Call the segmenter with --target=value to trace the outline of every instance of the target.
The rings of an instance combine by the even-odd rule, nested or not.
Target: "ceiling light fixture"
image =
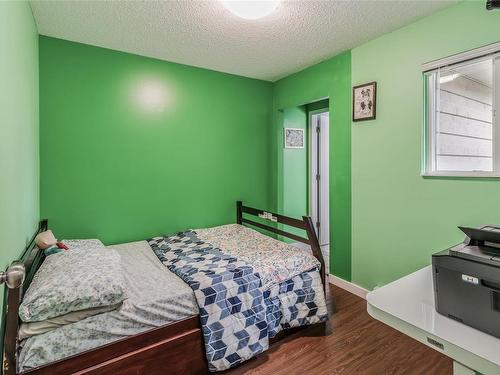
[[[277,7],[281,0],[222,0],[222,4],[231,12],[239,17],[249,20],[254,20],[262,18],[272,13]]]

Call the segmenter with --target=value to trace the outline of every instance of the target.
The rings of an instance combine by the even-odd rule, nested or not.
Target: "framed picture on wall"
[[[360,121],[371,120],[376,118],[376,96],[377,82],[371,82],[366,84],[360,85],[353,87],[353,121]]]
[[[285,143],[284,147],[286,148],[297,149],[304,148],[304,129],[298,128],[284,128],[284,139]]]

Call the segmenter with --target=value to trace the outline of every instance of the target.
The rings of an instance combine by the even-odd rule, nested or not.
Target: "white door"
[[[321,246],[325,246],[329,244],[329,112],[313,112],[310,116],[310,136],[311,142],[310,165],[310,214],[316,229],[316,231]]]

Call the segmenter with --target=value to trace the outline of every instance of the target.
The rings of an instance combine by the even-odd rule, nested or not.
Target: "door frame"
[[[313,151],[313,137],[316,137],[316,125],[312,123],[313,116],[322,114],[323,113],[329,113],[330,111],[329,107],[322,108],[308,111],[308,121],[307,125],[308,137],[308,171],[307,175],[308,181],[308,212],[309,216],[313,219],[313,214],[312,210],[313,206],[313,187],[314,179],[312,176],[313,167],[313,163],[314,157],[318,157],[312,155]],[[330,245],[330,217],[332,213],[328,212],[328,233],[327,246]],[[317,223],[313,221],[314,227],[318,236],[320,244],[321,244],[320,234],[317,227]],[[321,217],[321,212],[318,206],[318,217]],[[328,170],[330,167],[330,161],[328,157]],[[328,197],[330,193],[330,188],[328,183]],[[330,149],[328,149],[328,153],[330,156]],[[315,193],[318,195],[320,189]],[[328,144],[330,145],[329,139],[327,139]],[[330,127],[330,123],[328,123],[328,127]]]

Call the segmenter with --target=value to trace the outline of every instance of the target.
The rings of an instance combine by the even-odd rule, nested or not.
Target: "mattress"
[[[119,252],[124,273],[126,291],[128,296],[119,309],[87,318],[76,323],[69,324],[49,332],[31,337],[21,343],[21,350],[19,355],[18,366],[20,370],[26,370],[109,343],[116,340],[161,326],[198,314],[198,307],[191,288],[162,264],[154,254],[146,241],[141,241],[111,246]]]

